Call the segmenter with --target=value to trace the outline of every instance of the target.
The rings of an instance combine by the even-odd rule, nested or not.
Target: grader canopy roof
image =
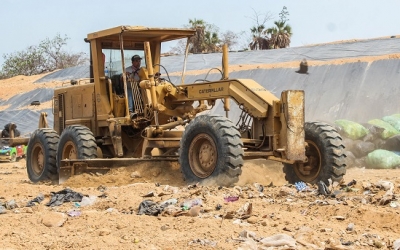
[[[100,31],[88,34],[87,39],[92,40],[100,38],[109,41],[108,45],[103,42],[103,48],[113,49],[119,48],[120,33],[123,35],[124,41],[124,45],[130,47],[129,42],[142,42],[146,41],[153,42],[163,42],[185,38],[191,37],[197,32],[193,29],[164,28],[152,28],[141,26],[119,26],[116,27]],[[135,46],[132,43],[131,46]]]

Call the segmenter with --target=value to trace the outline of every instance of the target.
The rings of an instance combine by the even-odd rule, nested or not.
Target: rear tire
[[[35,183],[44,180],[53,180],[58,178],[57,169],[56,158],[56,154],[57,146],[59,141],[59,137],[55,130],[47,128],[42,129],[37,129],[32,135],[29,141],[26,154],[27,160],[26,159],[27,170],[28,176],[31,181]]]
[[[307,122],[305,125],[305,140],[308,145],[306,149],[306,155],[308,158],[308,162],[306,162],[302,168],[300,164],[284,164],[284,170],[286,180],[290,183],[301,181],[314,184],[322,180],[326,185],[330,185],[328,179],[330,179],[334,182],[340,182],[346,172],[346,165],[345,160],[346,156],[344,152],[344,147],[341,136],[336,131],[333,127],[328,124],[320,122]]]
[[[210,184],[229,186],[238,181],[238,178],[241,173],[241,168],[243,164],[243,144],[238,131],[232,122],[227,118],[220,116],[213,116],[203,115],[195,118],[185,129],[180,144],[179,155],[179,163],[186,182],[191,183],[203,182],[207,179],[211,179]]]
[[[78,125],[71,125],[64,129],[60,136],[60,140],[58,145],[57,156],[57,161],[60,167],[61,160],[66,159],[90,159],[97,158],[97,145],[93,134],[90,129],[84,126]]]

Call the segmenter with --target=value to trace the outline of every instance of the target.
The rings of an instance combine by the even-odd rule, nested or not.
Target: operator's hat
[[[142,58],[138,55],[134,55],[131,59],[132,61],[137,60],[141,60]]]

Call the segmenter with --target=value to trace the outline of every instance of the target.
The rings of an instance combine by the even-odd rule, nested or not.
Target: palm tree
[[[193,45],[190,50],[191,53],[200,53],[219,52],[221,49],[219,45],[220,40],[218,36],[217,30],[218,30],[215,26],[208,24],[202,19],[189,19],[190,28],[196,29],[196,34],[190,39],[190,43]]]
[[[274,23],[276,27],[272,27],[267,29],[265,33],[270,35],[271,36],[270,41],[272,48],[276,49],[289,47],[291,41],[290,39],[292,35],[292,29],[290,25],[286,24],[286,21],[275,21]]]
[[[267,37],[261,37],[263,36],[261,35],[266,33],[264,24],[259,24],[261,25],[254,26],[250,29],[252,34],[253,34],[253,40],[249,45],[250,49],[253,50],[264,50],[269,49],[269,38]]]
[[[208,31],[206,31],[205,34],[204,38],[204,42],[206,47],[206,52],[210,52],[214,53],[215,52],[219,52],[220,48],[219,48],[218,44],[220,41],[218,37],[218,34],[214,32]]]
[[[189,19],[190,28],[192,28],[196,30],[196,34],[192,37],[191,37],[189,42],[193,45],[190,49],[190,52],[195,54],[203,52],[205,48],[204,43],[204,36],[205,24],[204,20],[200,19]]]

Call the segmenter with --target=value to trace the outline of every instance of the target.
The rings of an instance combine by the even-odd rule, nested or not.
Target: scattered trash
[[[392,208],[396,208],[400,205],[395,201],[391,201],[390,204],[390,205]]]
[[[101,195],[97,196],[99,198],[107,198],[108,196],[104,191]]]
[[[226,196],[228,197],[224,197],[224,201],[227,202],[233,202],[239,200],[239,197],[237,196]]]
[[[189,199],[184,201],[181,205],[182,209],[184,210],[188,210],[193,206],[201,206],[202,204],[202,200],[201,198],[198,198],[194,199]]]
[[[68,215],[71,217],[77,217],[81,215],[81,211],[77,210],[71,210],[67,212],[67,216]]]
[[[189,189],[197,188],[199,185],[199,183],[195,183],[197,184],[189,185],[186,187]]]
[[[341,193],[342,195],[342,191],[338,190],[334,190],[331,194],[330,196],[333,198],[335,198],[339,196]],[[353,191],[351,189],[349,190],[345,190],[348,192]]]
[[[38,204],[40,203],[44,200],[44,196],[43,194],[39,194],[38,196],[27,203],[26,207],[28,207],[35,206],[37,202]]]
[[[264,189],[263,185],[259,184],[260,183],[256,183],[253,185],[257,188],[258,192],[263,192],[264,190]]]
[[[342,216],[333,216],[332,218],[337,220],[342,221],[346,219],[346,217]]]
[[[380,181],[375,184],[376,187],[384,189],[386,191],[395,189],[394,188],[394,184],[392,182],[388,181]]]
[[[96,196],[84,196],[81,201],[80,204],[81,207],[89,206],[94,204],[97,198]]]
[[[106,210],[107,213],[111,213],[116,209],[112,208],[109,208],[107,209]]]
[[[151,200],[145,200],[140,203],[137,215],[143,215],[141,214],[157,216],[159,214],[163,211],[163,207],[161,206],[157,203]]]
[[[294,184],[297,190],[297,191],[302,192],[300,191],[305,191],[307,188],[307,186],[304,182],[300,181],[301,182],[297,182]]]
[[[45,205],[50,207],[62,205],[65,202],[81,202],[83,197],[83,195],[68,188],[67,188],[57,192],[51,192],[52,197],[51,197],[50,201]]]
[[[217,242],[205,239],[196,239],[191,241],[187,244],[190,246],[196,244],[198,244],[202,246],[208,246],[215,247],[217,246]]]
[[[6,208],[4,206],[0,206],[0,214],[4,214],[7,213]]]
[[[17,206],[16,202],[14,201],[16,200],[11,200],[5,204],[5,207],[9,210],[15,209]]]
[[[150,192],[140,197],[154,197],[155,195],[154,191],[150,191]]]
[[[353,242],[351,241],[345,241],[342,239],[340,239],[341,244],[345,246],[349,246],[353,244]]]
[[[252,203],[246,202],[248,203],[245,203],[242,207],[238,209],[236,213],[237,213],[238,217],[242,219],[245,219],[250,217],[252,213]]]
[[[400,250],[400,239],[398,239],[394,241],[393,244],[393,250]]]
[[[354,230],[354,223],[349,223],[346,229],[346,231],[349,231],[350,232]]]
[[[222,205],[218,204],[217,204],[215,208],[217,211],[221,209],[222,207]]]
[[[101,192],[103,192],[107,190],[107,187],[106,187],[102,185],[101,185],[97,187],[97,190]]]
[[[323,181],[319,181],[317,184],[318,188],[318,193],[326,196],[330,194],[330,191],[328,187]]]
[[[249,231],[245,230],[239,233],[239,237],[244,238],[251,238],[255,240],[259,240],[256,237],[256,233],[252,231]]]
[[[130,176],[132,178],[141,178],[141,174],[139,172],[135,171],[136,172],[132,172]]]
[[[161,206],[166,207],[170,205],[175,205],[177,203],[177,199],[173,198],[172,198],[170,199],[169,199],[165,201],[160,204]]]
[[[357,181],[353,179],[353,180],[348,183],[347,186],[347,187],[354,186],[357,182]]]
[[[250,224],[245,221],[244,221],[241,219],[235,219],[232,223],[236,225],[245,226],[250,226]]]

